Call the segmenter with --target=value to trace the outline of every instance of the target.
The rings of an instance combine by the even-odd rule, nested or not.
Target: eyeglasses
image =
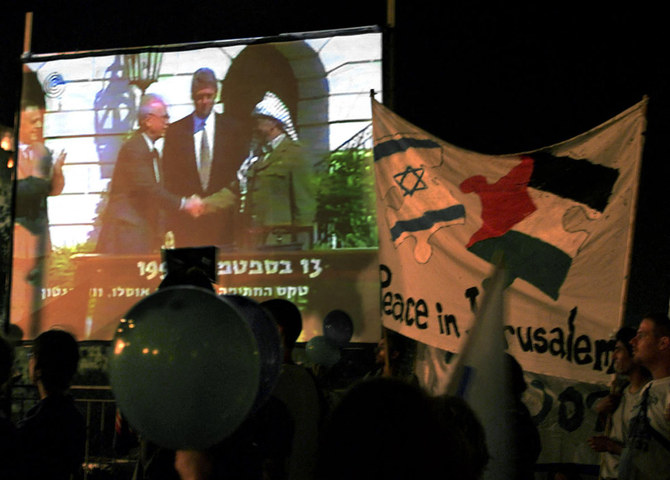
[[[170,117],[169,118],[169,114],[162,115],[152,114],[154,113],[149,113],[149,116],[153,116],[157,118],[164,119],[162,120],[168,121]]]

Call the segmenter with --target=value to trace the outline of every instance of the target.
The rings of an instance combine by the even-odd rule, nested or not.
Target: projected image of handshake
[[[229,188],[223,188],[223,189],[207,197],[202,198],[195,194],[185,199],[183,203],[182,209],[186,211],[191,217],[197,218],[205,214],[216,212],[232,207],[237,202],[237,197]]]

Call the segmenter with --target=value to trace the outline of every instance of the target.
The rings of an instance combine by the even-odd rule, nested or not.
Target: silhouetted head
[[[270,299],[259,304],[268,311],[278,324],[282,336],[285,349],[289,351],[293,349],[298,338],[302,330],[302,318],[299,308],[293,303],[284,299]]]
[[[481,478],[490,457],[488,451],[484,429],[471,407],[460,397],[444,395],[431,399],[436,413],[444,454],[444,459],[446,478],[456,478],[464,480],[476,480]]]
[[[66,390],[69,386],[77,370],[79,355],[78,344],[72,335],[66,331],[53,329],[42,333],[34,340],[31,353],[30,364],[31,377],[35,383],[40,382],[48,394]]]
[[[417,385],[394,378],[377,377],[357,383],[345,394],[326,420],[324,427],[317,463],[317,477],[321,480],[338,480],[344,478],[352,480],[430,478],[441,469],[446,478],[450,478],[447,464],[442,463],[442,437],[438,437],[437,424],[429,398]]]

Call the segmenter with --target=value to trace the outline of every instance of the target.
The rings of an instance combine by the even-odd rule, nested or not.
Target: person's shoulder
[[[175,121],[170,123],[165,133],[165,140],[168,145],[173,143],[173,140],[179,139],[178,142],[182,142],[185,137],[192,137],[193,131],[193,119],[194,113],[191,113]]]
[[[291,159],[292,163],[301,164],[305,163],[305,151],[302,143],[291,139],[287,136],[275,149],[276,154],[280,157],[287,160]]]
[[[49,408],[44,399],[43,398],[30,408],[25,414],[22,419],[19,420],[16,425],[17,431],[20,433],[26,430],[30,430],[34,426],[40,424],[44,416],[44,411]]]
[[[167,130],[166,136],[170,131],[174,132],[183,129],[187,129],[190,125],[192,129],[193,122],[193,118],[194,114],[193,112],[185,116],[174,122],[171,122]]]
[[[57,416],[61,422],[68,423],[79,424],[85,421],[81,412],[77,406],[73,397],[69,394],[60,394],[58,395],[51,395],[44,399],[44,406],[45,414],[47,410],[50,415]]]
[[[661,378],[657,379],[654,379],[649,382],[648,387],[652,390],[656,392],[666,392],[670,393],[670,376]]]
[[[310,385],[317,386],[316,379],[313,373],[307,368],[301,365],[293,364],[282,364],[281,372],[279,377],[280,381],[289,383],[295,385],[299,384],[306,385]]]
[[[216,129],[242,130],[243,126],[242,122],[238,119],[228,114],[214,113]]]
[[[122,156],[122,152],[125,152],[126,154],[131,153],[135,155],[150,151],[148,147],[145,140],[139,131],[136,131],[128,138],[124,141],[120,151],[120,155]]]
[[[146,144],[146,143],[140,131],[138,130],[134,132],[127,138],[125,140],[122,147],[131,148],[136,148],[142,145],[142,143]]]

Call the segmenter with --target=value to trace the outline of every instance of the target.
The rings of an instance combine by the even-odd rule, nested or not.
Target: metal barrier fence
[[[118,455],[114,448],[116,404],[109,386],[72,386],[71,390],[75,403],[84,417],[86,424],[86,433],[85,454],[83,468],[84,480],[99,480],[106,479],[131,480],[136,460],[136,452],[132,451],[126,455]],[[22,418],[25,414],[38,400],[37,392],[34,386],[26,385],[13,385],[12,390],[12,417],[16,420]]]

